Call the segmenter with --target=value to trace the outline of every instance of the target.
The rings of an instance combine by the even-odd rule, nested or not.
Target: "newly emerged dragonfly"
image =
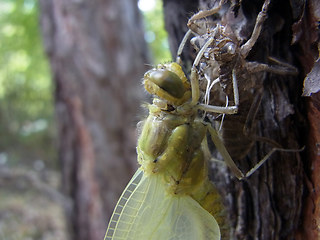
[[[239,98],[235,79],[231,75],[232,82],[226,84],[233,86],[235,106],[212,106],[200,100],[199,73],[197,69],[210,44],[217,40],[213,38],[202,46],[193,64],[189,82],[178,63],[162,64],[147,72],[144,77],[144,85],[146,90],[154,96],[153,104],[148,105],[149,115],[144,122],[137,146],[138,160],[140,167],[130,181],[119,200],[112,216],[106,233],[105,240],[132,239],[151,240],[160,239],[185,240],[202,239],[215,240],[221,237],[219,225],[223,227],[225,219],[219,214],[223,208],[219,195],[208,177],[208,161],[211,155],[209,151],[206,137],[208,132],[216,147],[223,157],[227,165],[237,178],[241,179],[250,175],[263,163],[261,162],[245,175],[237,168],[215,130],[199,116],[199,111],[230,114],[238,112]],[[230,68],[231,74],[235,75],[233,68]]]
[[[146,73],[144,77],[144,85],[147,91],[155,96],[152,104],[148,106],[149,110],[149,117],[144,121],[141,134],[139,138],[137,148],[139,168],[125,189],[116,206],[112,216],[104,240],[119,239],[134,239],[147,240],[162,239],[183,240],[206,239],[211,240],[220,239],[220,232],[218,222],[222,225],[225,220],[219,216],[222,209],[220,198],[213,184],[208,179],[208,160],[210,156],[207,143],[206,135],[208,131],[214,143],[224,158],[226,163],[239,179],[245,177],[236,166],[213,128],[204,122],[198,115],[199,107],[206,109],[207,105],[199,103],[199,90],[198,79],[194,70],[190,77],[191,85],[188,81],[179,64],[173,63],[160,65]],[[195,65],[198,65],[199,56],[195,61]]]

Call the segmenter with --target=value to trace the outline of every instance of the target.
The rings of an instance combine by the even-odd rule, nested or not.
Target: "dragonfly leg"
[[[195,21],[206,17],[212,15],[216,13],[220,10],[222,5],[225,0],[221,0],[219,3],[219,5],[208,10],[204,10],[200,11],[192,16],[188,21],[187,25],[189,28],[189,29],[184,36],[179,46],[177,53],[176,62],[181,65],[181,60],[180,55],[181,57],[182,52],[187,41],[192,33],[196,33],[202,35],[201,31],[198,29],[202,29],[202,27],[198,26],[196,26]]]
[[[219,137],[217,132],[212,126],[208,125],[207,124],[207,128],[210,134],[211,138],[217,149],[223,157],[224,161],[226,164],[237,178],[240,180],[244,178],[245,178],[245,176],[239,168],[238,168],[228,152],[223,143]]]
[[[263,3],[262,9],[259,13],[256,19],[256,23],[255,24],[254,29],[250,38],[246,43],[241,46],[240,52],[244,59],[245,58],[246,58],[251,50],[252,48],[255,44],[260,34],[262,27],[263,24],[267,17],[267,11],[271,0],[265,0],[264,5]]]
[[[198,53],[193,63],[193,65],[191,69],[191,76],[190,76],[192,92],[192,104],[195,105],[197,104],[200,97],[199,83],[197,66],[199,65],[200,61],[203,56],[204,52],[206,51],[208,47],[214,40],[214,38],[210,37]]]
[[[239,93],[236,75],[236,71],[237,70],[233,69],[232,74],[232,79],[234,98],[234,106],[216,106],[205,104],[200,104],[199,103],[198,108],[207,112],[221,113],[224,114],[235,114],[238,112],[239,100]]]
[[[298,70],[293,66],[289,64],[279,61],[281,60],[276,60],[273,58],[270,57],[268,58],[275,62],[279,64],[277,65],[270,65],[262,63],[252,62],[246,62],[245,65],[246,69],[251,73],[264,72],[268,72],[280,75],[286,75],[291,74],[289,75],[294,75],[298,74]]]
[[[270,157],[273,153],[277,151],[286,152],[299,152],[304,150],[304,147],[300,149],[287,149],[279,148],[275,147],[268,153],[253,167],[247,172],[245,174],[238,168],[228,152],[223,143],[219,137],[217,132],[211,125],[207,125],[207,128],[210,134],[211,138],[217,149],[220,153],[224,159],[224,163],[229,167],[233,174],[235,176],[240,180],[242,180],[249,177],[263,165]],[[219,161],[215,159],[216,161],[220,162],[222,161]]]
[[[186,43],[187,42],[189,38],[192,33],[193,32],[189,29],[184,36],[180,44],[177,52],[176,61],[179,65],[182,65],[181,55]]]
[[[299,152],[304,150],[304,147],[300,149],[289,149],[277,148],[273,148],[253,167],[245,174],[245,178],[247,178],[249,177],[261,167],[270,157],[273,153],[277,151],[286,152]]]
[[[204,31],[203,33],[203,27],[196,24],[196,20],[199,20],[211,15],[213,15],[218,12],[225,1],[226,0],[220,0],[218,6],[214,6],[213,8],[206,10],[202,10],[192,16],[189,20],[187,26],[194,32],[201,35],[205,33]]]

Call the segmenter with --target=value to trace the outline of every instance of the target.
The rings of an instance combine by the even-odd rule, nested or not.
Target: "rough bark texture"
[[[307,149],[306,174],[306,180],[308,189],[304,205],[302,222],[302,226],[297,235],[297,239],[320,239],[320,156],[319,152],[320,132],[320,75],[320,62],[319,57],[320,41],[320,31],[319,27],[320,15],[320,2],[316,0],[307,1],[300,11],[299,20],[293,25],[294,35],[293,40],[295,44],[299,46],[300,52],[298,56],[302,66],[301,71],[304,75],[308,74],[304,81],[304,89],[303,94],[307,99],[307,115],[309,124],[308,129]]]
[[[280,239],[319,239],[315,237],[307,237],[306,231],[302,230],[307,224],[302,225],[305,202],[309,192],[307,185],[308,176],[305,171],[310,165],[307,159],[307,151],[290,153],[280,152],[274,153],[264,165],[249,178],[242,181],[237,180],[224,166],[215,164],[212,170],[212,179],[216,184],[225,200],[226,208],[229,215],[232,239],[257,239],[261,240]],[[269,56],[277,58],[294,65],[299,69],[299,75],[294,77],[271,74],[266,75],[264,80],[263,97],[257,119],[257,128],[256,135],[265,137],[281,144],[285,149],[297,149],[307,145],[307,138],[306,101],[301,97],[305,72],[301,66],[311,64],[303,62],[306,55],[302,46],[296,43],[292,44],[293,34],[292,25],[300,20],[303,12],[309,10],[304,8],[305,1],[272,1],[268,13],[268,18],[265,22],[260,37],[248,57],[250,61],[266,62]],[[164,6],[166,26],[169,33],[171,50],[174,56],[178,45],[187,29],[186,24],[189,17],[200,9],[208,9],[218,2],[213,0],[193,1],[184,1],[164,0]],[[257,141],[247,156],[243,159],[235,159],[238,166],[245,172],[270,151],[272,145]],[[247,24],[243,27],[242,32],[249,37],[252,31],[258,13],[264,1],[260,0],[253,1],[242,0],[240,10],[247,20]],[[181,55],[187,69],[195,58],[191,46]],[[316,231],[319,231],[319,219],[316,219]],[[305,29],[301,29],[306,36],[310,33]],[[235,24],[230,21],[222,24]],[[319,120],[312,120],[318,124]],[[314,57],[310,61],[314,63]],[[229,1],[234,3],[239,1]]]
[[[82,240],[92,240],[103,239],[108,219],[119,196],[135,168],[135,135],[136,113],[140,107],[142,92],[140,85],[140,79],[145,71],[145,65],[148,61],[141,20],[136,1],[122,0],[93,1],[89,0],[73,1],[69,0],[40,0],[41,22],[45,47],[51,63],[55,88],[56,114],[58,122],[59,140],[58,145],[62,171],[64,192],[73,199],[73,206],[69,216],[69,221],[73,231],[73,239]]]

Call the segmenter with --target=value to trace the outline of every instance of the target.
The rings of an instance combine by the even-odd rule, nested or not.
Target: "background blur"
[[[62,240],[69,239],[68,230],[62,205],[67,205],[68,199],[61,192],[61,165],[58,160],[57,143],[57,125],[55,120],[54,101],[54,85],[52,79],[50,67],[44,50],[39,21],[40,12],[37,0],[0,0],[0,137],[0,239],[12,240],[29,239],[57,239]],[[157,0],[140,0],[137,5],[143,14],[144,24],[144,39],[148,43],[151,62],[145,62],[145,65],[171,61],[166,33],[164,27],[161,2]]]

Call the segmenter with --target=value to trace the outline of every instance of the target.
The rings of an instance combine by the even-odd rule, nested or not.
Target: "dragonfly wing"
[[[213,216],[206,211],[193,199],[188,195],[180,196],[167,193],[166,188],[161,175],[158,174],[149,176],[144,175],[142,171],[138,170],[130,182],[119,200],[112,217],[106,235],[105,240],[175,240],[192,240],[196,239],[203,240],[220,240],[220,234],[219,227]]]
[[[131,196],[134,195],[136,200],[138,198],[137,194],[132,194],[135,193],[138,186],[140,186],[140,191],[143,190],[140,183],[143,175],[143,171],[139,168],[134,175],[126,187],[121,196],[115,208],[109,223],[104,240],[119,239],[126,239],[125,237],[132,224],[132,222],[138,209],[137,207],[132,210],[133,212],[131,222],[128,215],[129,209],[135,200],[133,198],[128,206],[128,199],[133,197]],[[123,234],[123,237],[120,235]]]
[[[198,202],[188,196],[184,197],[179,197],[172,205],[172,213],[175,215],[171,217],[172,227],[172,235],[167,239],[174,240],[190,240],[194,239],[207,240],[220,240],[220,229],[214,217],[208,212],[200,206]]]

